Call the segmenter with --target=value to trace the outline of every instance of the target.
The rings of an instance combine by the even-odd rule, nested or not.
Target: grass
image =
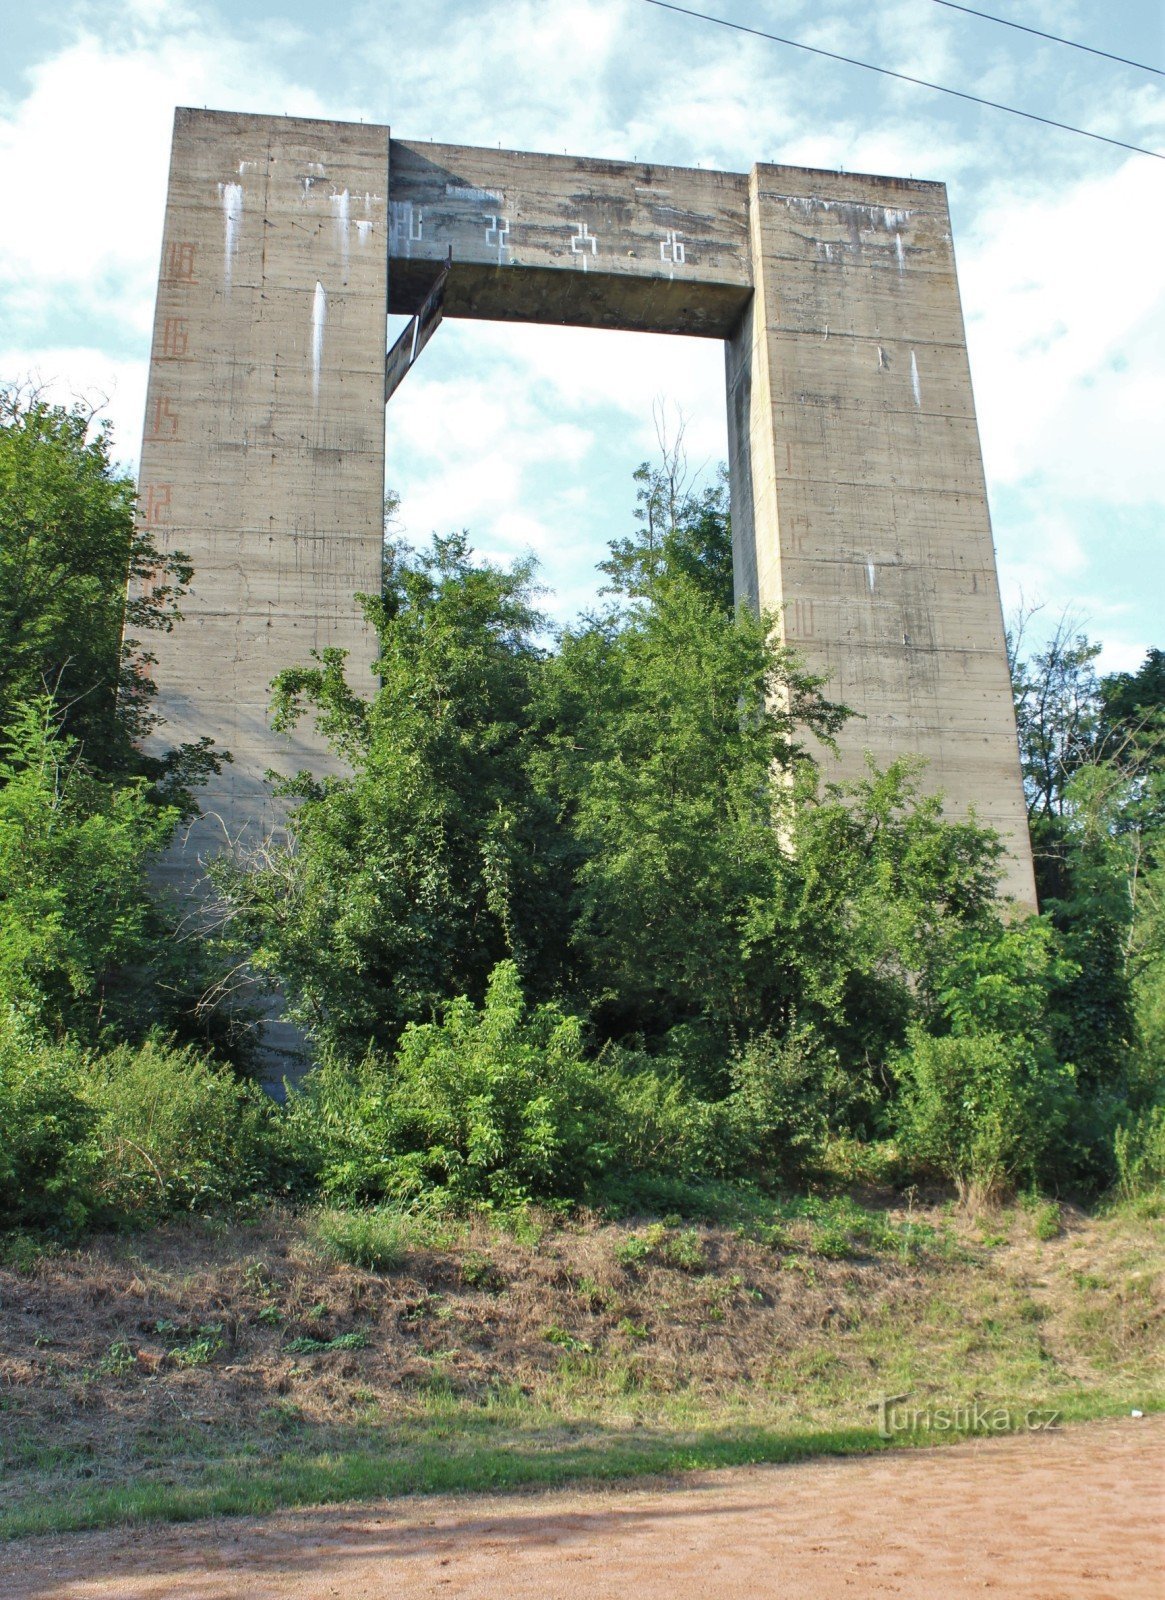
[[[0,1537],[14,1538],[155,1521],[181,1522],[222,1515],[262,1515],[278,1509],[414,1494],[486,1491],[614,1480],[754,1464],[786,1464],[826,1456],[846,1456],[945,1443],[975,1435],[999,1433],[999,1427],[957,1426],[937,1434],[922,1428],[904,1429],[887,1441],[873,1424],[840,1428],[783,1429],[749,1426],[670,1431],[590,1428],[583,1439],[571,1443],[551,1420],[543,1430],[530,1418],[517,1428],[497,1414],[476,1427],[466,1418],[427,1420],[383,1439],[364,1439],[347,1449],[309,1452],[298,1446],[261,1459],[244,1452],[194,1466],[183,1483],[148,1481],[114,1486],[84,1485],[54,1503],[29,1500],[0,1516]],[[1042,1410],[1055,1413],[1054,1427],[1126,1412],[1125,1400],[1074,1395]]]
[[[356,1210],[326,1208],[316,1213],[311,1225],[311,1236],[323,1255],[332,1261],[349,1264],[374,1272],[398,1271],[415,1252],[447,1245],[457,1230],[449,1220],[420,1210],[390,1205]]]
[[[802,1198],[741,1211],[730,1226],[695,1223],[676,1214],[616,1224],[599,1217],[468,1218],[459,1222],[395,1212],[367,1217],[334,1211],[295,1217],[279,1211],[211,1228],[192,1222],[47,1257],[0,1280],[0,1534],[8,1537],[161,1518],[180,1519],[411,1492],[554,1484],[939,1442],[969,1429],[877,1435],[877,1397],[905,1394],[922,1413],[979,1400],[1082,1419],[1165,1404],[1158,1360],[1163,1308],[1154,1269],[1165,1224],[1125,1209],[1094,1219],[1062,1206],[1052,1235],[1029,1204],[994,1216],[989,1227],[938,1205],[864,1207],[849,1199]],[[368,1239],[393,1241],[392,1267],[369,1265]]]

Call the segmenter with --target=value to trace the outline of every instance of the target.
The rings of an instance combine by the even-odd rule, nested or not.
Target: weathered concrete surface
[[[882,764],[905,754],[925,757],[924,785],[945,791],[957,817],[973,811],[1009,844],[1004,889],[1029,906],[1035,895],[994,553],[944,188],[937,184],[758,165],[750,178],[749,209],[755,298],[728,346],[730,461],[737,592],[780,614],[784,637],[828,683],[828,692],[861,715],[843,733],[840,778],[862,777],[866,749]]]
[[[1034,891],[993,548],[943,185],[761,165],[745,175],[391,141],[386,128],[180,110],[176,124],[142,464],[141,513],[160,538],[190,553],[197,572],[185,619],[158,647],[157,677],[164,742],[211,733],[236,763],[207,794],[215,818],[195,830],[192,851],[244,830],[252,841],[277,824],[262,782],[266,769],[327,768],[328,758],[305,732],[287,740],[271,734],[265,714],[273,674],[332,643],[350,651],[358,684],[373,652],[351,596],[379,585],[386,311],[414,311],[452,248],[445,315],[697,334],[726,340],[737,594],[780,613],[785,637],[862,718],[845,733],[840,777],[860,776],[865,748],[880,762],[911,752],[927,758],[926,784],[946,790],[954,816],[973,810],[1009,841],[1007,891],[1031,906]]]
[[[251,844],[279,824],[264,787],[265,771],[327,770],[330,759],[307,729],[290,738],[272,733],[266,714],[275,672],[331,644],[351,652],[354,683],[372,685],[373,644],[353,595],[379,591],[384,463],[383,388],[387,282],[388,128],[181,110],[176,115],[139,487],[140,513],[162,545],[187,551],[196,571],[176,629],[153,640],[159,709],[167,721],[154,738],[159,746],[210,734],[235,760],[206,791],[207,816],[169,867],[179,879],[190,874],[193,857],[247,828]]]
[[[568,157],[391,141],[390,309],[412,313],[451,246],[454,261],[446,294],[446,314],[489,319],[558,323],[727,338],[751,296],[747,217],[747,180],[743,175]]]

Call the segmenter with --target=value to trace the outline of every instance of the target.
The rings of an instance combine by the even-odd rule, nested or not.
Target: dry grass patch
[[[55,1505],[65,1524],[101,1493],[107,1518],[148,1492],[176,1496],[223,1473],[257,1481],[296,1462],[343,1459],[373,1465],[393,1462],[398,1486],[430,1481],[435,1452],[447,1472],[500,1450],[500,1459],[557,1461],[562,1452],[655,1446],[755,1430],[867,1430],[877,1395],[910,1391],[920,1402],[992,1398],[1104,1408],[1153,1400],[1162,1320],[1160,1224],[1134,1218],[1093,1219],[1063,1207],[1055,1236],[1044,1238],[1021,1209],[982,1223],[933,1206],[863,1211],[847,1201],[792,1206],[742,1227],[527,1216],[510,1223],[370,1213],[272,1213],[232,1225],[174,1224],[134,1238],[109,1238],[0,1272],[0,1508],[28,1527],[29,1507]],[[331,1498],[324,1480],[294,1490],[302,1498]],[[333,1492],[364,1492],[349,1471]]]

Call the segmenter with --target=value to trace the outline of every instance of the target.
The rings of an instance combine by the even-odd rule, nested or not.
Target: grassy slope
[[[1159,1405],[1161,1223],[1125,1214],[1095,1220],[1076,1213],[1054,1214],[1018,1209],[977,1224],[940,1208],[871,1214],[837,1201],[816,1217],[754,1216],[741,1228],[555,1223],[528,1217],[514,1229],[436,1221],[378,1241],[388,1256],[408,1251],[392,1270],[375,1272],[329,1259],[317,1221],[275,1212],[242,1224],[185,1224],[0,1272],[0,1532],[15,1535],[157,1517],[177,1519],[404,1492],[546,1483],[883,1448],[872,1406],[880,1395],[910,1394],[909,1407],[1002,1404],[1016,1426],[1031,1407],[1067,1420]],[[935,1442],[966,1429],[905,1429],[894,1442]]]

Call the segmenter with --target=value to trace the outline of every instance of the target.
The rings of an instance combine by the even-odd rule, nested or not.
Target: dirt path
[[[462,1600],[598,1600],[625,1593],[646,1600],[773,1596],[786,1600],[981,1596],[991,1592],[1011,1600],[1158,1600],[1165,1592],[1161,1535],[1165,1470],[1165,1416],[878,1457],[721,1472],[650,1487],[529,1494],[490,1498],[429,1498],[179,1527],[158,1527],[30,1541],[0,1551],[0,1593],[10,1600],[374,1600],[428,1596]]]

